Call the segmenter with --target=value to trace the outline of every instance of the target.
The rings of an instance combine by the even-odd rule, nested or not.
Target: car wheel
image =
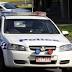
[[[2,53],[2,50],[0,49],[0,72],[4,72],[5,71],[5,66],[4,65],[3,53]],[[1,47],[0,47],[1,48]]]

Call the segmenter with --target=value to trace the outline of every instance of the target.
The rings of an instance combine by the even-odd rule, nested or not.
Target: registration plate
[[[51,57],[36,57],[36,62],[46,62],[44,63],[48,62],[51,62]]]

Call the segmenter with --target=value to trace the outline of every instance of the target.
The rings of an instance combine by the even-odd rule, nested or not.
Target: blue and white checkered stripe
[[[6,49],[7,48],[7,44],[5,42],[1,42],[1,48]]]

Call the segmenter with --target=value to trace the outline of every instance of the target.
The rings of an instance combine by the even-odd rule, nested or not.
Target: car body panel
[[[18,16],[14,15],[16,16],[3,16],[2,19],[2,24],[0,38],[0,45],[3,51],[4,61],[6,66],[11,67],[72,67],[72,50],[68,51],[62,51],[60,50],[60,46],[67,45],[67,44],[71,44],[69,40],[64,36],[56,25],[51,19],[47,17],[35,16]],[[50,20],[52,23],[56,28],[59,32],[58,34],[46,34],[48,33],[44,34],[45,33],[41,34],[25,34],[27,33],[15,34],[5,33],[4,28],[5,23],[4,22],[8,19],[12,20],[16,19],[21,20],[25,19],[23,20],[29,19],[46,20]],[[51,62],[46,62],[48,63],[44,62],[43,63],[41,62],[37,63],[36,60],[37,57],[41,57],[43,59],[41,60],[50,59]],[[18,46],[21,46],[27,50],[24,51],[23,49],[21,52],[20,48],[21,50],[21,47],[18,47],[19,48],[17,50],[13,48],[13,47],[17,45]],[[62,63],[61,61],[67,62],[64,64],[60,64],[60,62]],[[50,55],[49,52],[52,52]],[[14,47],[16,48],[17,48],[17,47]]]

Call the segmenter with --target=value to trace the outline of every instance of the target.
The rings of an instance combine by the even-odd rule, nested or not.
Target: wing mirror
[[[65,36],[69,35],[69,32],[67,31],[62,31],[62,34]]]

